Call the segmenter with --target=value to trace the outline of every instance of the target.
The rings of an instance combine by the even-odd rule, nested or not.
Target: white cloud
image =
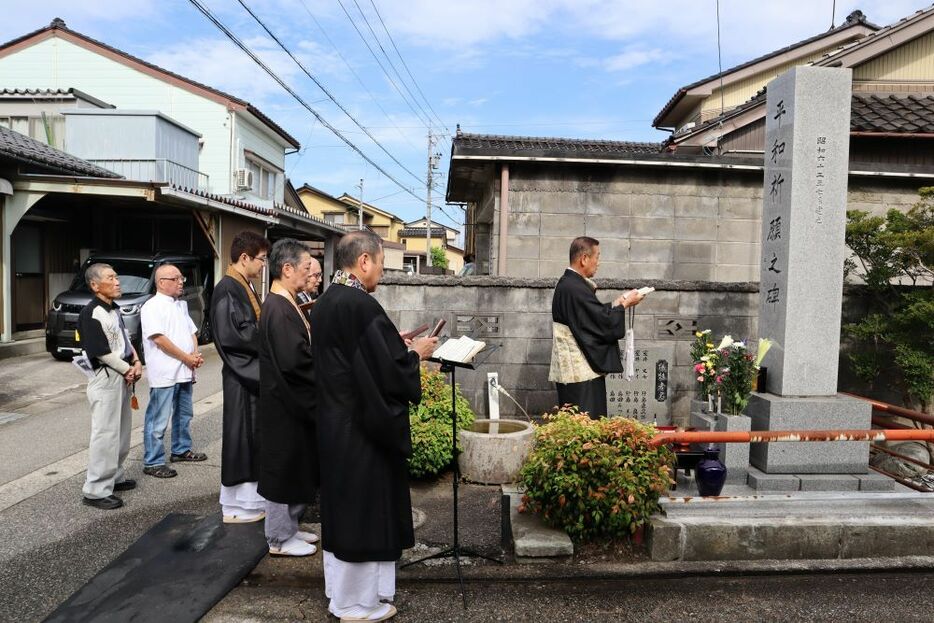
[[[615,72],[624,71],[650,63],[664,63],[671,59],[671,54],[663,50],[657,48],[653,49],[630,48],[617,55],[607,58],[604,62],[604,66],[608,71]]]

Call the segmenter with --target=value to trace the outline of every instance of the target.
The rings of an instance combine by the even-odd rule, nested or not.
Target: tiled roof
[[[115,108],[114,106],[98,99],[80,90],[72,88],[65,89],[57,88],[53,89],[49,88],[40,89],[36,88],[2,88],[0,91],[0,98],[9,99],[34,99],[57,100],[76,98],[83,99],[96,105],[102,108]]]
[[[426,237],[427,232],[425,227],[405,228],[399,231],[399,237]],[[442,227],[438,227],[432,229],[431,237],[446,237],[446,230]]]
[[[17,38],[0,45],[0,51],[12,46],[22,43],[34,37],[50,31],[62,31],[130,61],[144,66],[171,78],[188,84],[197,88],[205,90],[244,107],[266,125],[297,149],[301,146],[298,141],[258,109],[248,102],[223,91],[180,75],[148,62],[74,30],[69,29],[63,20],[59,18],[55,18],[50,25]]]
[[[0,126],[0,157],[7,157],[24,164],[32,165],[65,173],[91,177],[114,178],[121,178],[122,176],[64,152],[15,131]]]
[[[659,153],[662,144],[660,143],[580,139],[473,134],[458,132],[453,140],[455,149],[490,150],[513,152],[538,152],[542,155],[553,153],[558,154],[575,154],[585,156],[598,156],[602,154],[622,154]]]
[[[934,95],[903,95],[867,93],[853,93],[851,105],[851,132],[884,133],[934,133]],[[693,134],[703,131],[747,110],[765,104],[767,90],[763,88],[753,97],[742,105],[719,116],[711,119],[685,133],[674,135],[669,139],[669,143]]]
[[[820,40],[833,33],[838,33],[844,29],[859,25],[874,30],[880,30],[879,26],[867,21],[861,11],[854,11],[846,19],[843,24],[821,33],[758,57],[733,67],[711,75],[680,88],[670,99],[656,116],[652,123],[653,127],[657,126],[664,117],[687,92],[701,85],[755,65],[771,58],[779,56],[798,48]]]
[[[852,99],[851,126],[852,131],[867,132],[915,133],[934,133],[934,95],[921,96],[913,95],[906,96],[867,94],[854,94]]]

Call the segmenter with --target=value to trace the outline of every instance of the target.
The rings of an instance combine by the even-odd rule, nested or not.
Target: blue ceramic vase
[[[726,479],[727,471],[726,467],[719,459],[719,450],[713,446],[709,446],[704,452],[704,458],[697,463],[695,471],[695,479],[700,496],[716,496],[720,495]]]

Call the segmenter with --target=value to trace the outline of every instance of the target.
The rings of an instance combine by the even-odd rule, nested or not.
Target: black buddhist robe
[[[212,299],[210,318],[216,349],[222,360],[223,422],[221,459],[222,463],[221,481],[223,485],[231,487],[246,482],[258,481],[259,444],[256,415],[260,379],[257,318],[244,287],[230,276],[224,276],[215,287]]]
[[[391,561],[399,559],[403,550],[414,545],[407,461],[411,448],[408,408],[421,400],[419,355],[406,349],[397,329],[376,300],[364,291],[346,285],[334,284],[316,302],[311,313],[312,349],[316,366],[316,383],[318,394],[318,436],[321,464],[320,500],[323,548],[344,562]]]
[[[625,337],[625,309],[621,306],[613,307],[611,303],[600,303],[593,287],[579,273],[567,268],[555,287],[552,308],[553,322],[562,324],[568,327],[591,369],[601,375],[591,380],[575,383],[556,383],[559,396],[559,404],[575,404],[595,418],[607,415],[605,374],[624,372],[618,342]]]
[[[259,423],[261,444],[260,471],[258,493],[268,500],[289,505],[314,502],[319,479],[318,453],[315,420],[316,401],[313,363],[308,332],[302,317],[291,301],[278,294],[270,293],[263,304],[260,323],[260,380]]]

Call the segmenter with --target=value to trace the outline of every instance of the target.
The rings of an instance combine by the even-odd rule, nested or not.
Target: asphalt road
[[[552,623],[633,621],[747,623],[764,621],[903,622],[931,622],[934,618],[934,573],[907,573],[903,574],[838,574],[738,577],[685,577],[665,579],[572,580],[525,582],[472,582],[468,584],[468,609],[464,611],[457,584],[425,581],[400,583],[395,602],[399,612],[396,622],[547,622]],[[327,621],[326,604],[322,586],[293,587],[281,580],[279,586],[262,583],[250,587],[249,578],[203,619],[207,623],[225,623],[237,621]]]
[[[204,347],[205,365],[200,369],[194,393],[195,409],[192,432],[195,449],[208,453],[207,462],[177,465],[178,477],[162,481],[142,474],[142,445],[132,446],[127,463],[128,477],[138,480],[138,489],[121,494],[126,506],[115,511],[100,511],[80,504],[90,424],[83,376],[68,362],[58,362],[43,354],[0,360],[0,458],[0,578],[0,622],[41,620],[169,512],[208,514],[217,511],[220,471],[221,402],[218,398],[221,362],[212,347]],[[141,427],[149,389],[143,381],[137,388],[141,409],[133,414],[133,427]],[[133,439],[142,439],[138,430]]]

